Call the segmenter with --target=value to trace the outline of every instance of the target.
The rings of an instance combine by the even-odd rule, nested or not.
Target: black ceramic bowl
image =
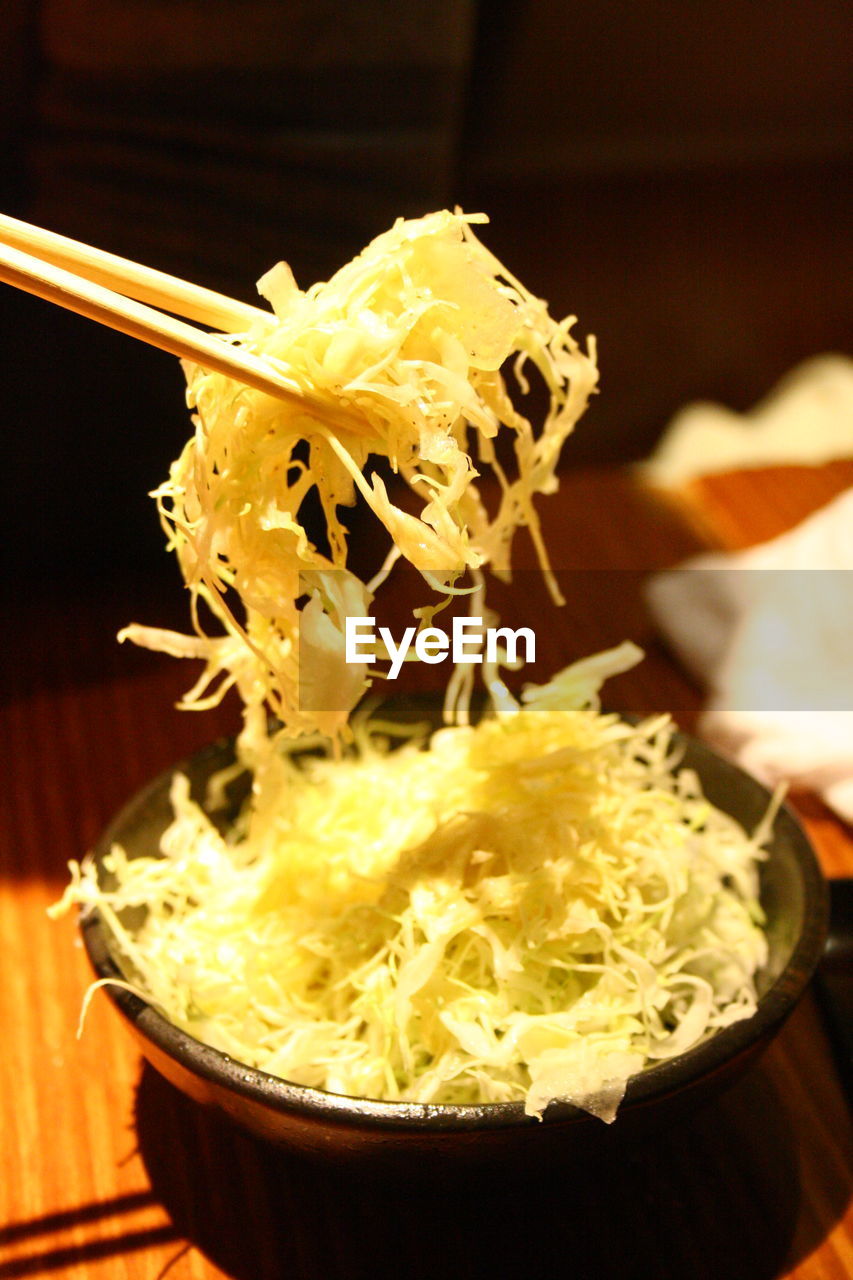
[[[429,1105],[355,1098],[295,1085],[240,1063],[179,1030],[142,999],[119,987],[106,987],[153,1067],[197,1102],[219,1109],[257,1136],[316,1155],[388,1163],[403,1159],[410,1167],[449,1166],[506,1157],[540,1166],[555,1157],[598,1153],[623,1146],[680,1117],[736,1079],[773,1037],[804,991],[820,958],[826,934],[827,905],[825,884],[808,840],[790,812],[783,808],[776,819],[767,861],[762,864],[760,897],[768,920],[769,960],[758,981],[760,997],[755,1015],[720,1031],[681,1056],[650,1067],[631,1079],[615,1122],[609,1125],[568,1104],[551,1103],[542,1121],[525,1116],[521,1102],[474,1105]],[[698,771],[708,799],[752,830],[766,810],[769,794],[758,782],[692,738],[682,738],[685,765]],[[133,856],[154,852],[169,818],[169,770],[134,797],[105,832],[95,851],[99,858],[117,841]],[[88,954],[99,978],[126,976],[112,938],[95,909],[82,912],[81,927]],[[207,777],[233,758],[230,743],[217,743],[176,767],[189,775],[195,795],[202,798]]]

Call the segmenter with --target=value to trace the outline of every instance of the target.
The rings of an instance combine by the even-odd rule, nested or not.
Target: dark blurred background
[[[671,414],[687,400],[710,397],[744,411],[801,358],[849,346],[850,16],[843,0],[604,1],[596,5],[550,0],[362,0],[353,4],[313,0],[3,0],[0,10],[0,207],[11,213],[247,299],[254,299],[254,281],[277,259],[287,259],[302,287],[327,276],[397,217],[457,203],[492,216],[483,238],[526,283],[599,339],[601,392],[565,453],[565,467],[628,461],[647,454]],[[162,478],[189,431],[178,364],[172,358],[0,285],[0,333],[4,365],[6,567],[35,585],[74,580],[108,584],[121,574],[157,583],[169,573],[149,490]]]

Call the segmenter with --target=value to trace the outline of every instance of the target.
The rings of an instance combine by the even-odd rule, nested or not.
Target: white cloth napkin
[[[648,585],[648,602],[657,624],[688,669],[709,687],[709,700],[699,727],[703,735],[770,786],[782,780],[817,792],[845,820],[853,824],[853,488],[784,535],[738,554],[713,553],[694,558],[681,568],[654,576]]]
[[[853,444],[853,360],[841,355],[828,354],[811,358],[790,371],[757,406],[744,415],[717,404],[702,402],[683,407],[666,428],[652,455],[637,467],[646,479],[657,486],[676,486],[708,473],[779,464],[819,465],[837,458],[849,458]]]

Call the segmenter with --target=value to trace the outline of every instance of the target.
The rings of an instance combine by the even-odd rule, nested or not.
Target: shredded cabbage
[[[234,1058],[295,1082],[349,1095],[446,1104],[523,1099],[527,1113],[540,1117],[550,1100],[563,1098],[612,1121],[629,1078],[647,1064],[676,1055],[756,1008],[755,974],[768,955],[757,894],[757,868],[765,826],[751,838],[703,798],[696,775],[678,766],[665,715],[632,725],[597,709],[600,682],[642,656],[628,643],[531,691],[522,709],[435,732],[427,749],[412,741],[390,751],[382,723],[356,725],[357,750],[345,758],[279,756],[279,773],[227,837],[221,834],[177,775],[172,785],[175,818],[162,839],[162,857],[129,858],[116,846],[104,861],[117,886],[105,891],[92,864],[77,873],[64,899],[98,906],[143,993],[173,1022]],[[124,907],[146,906],[145,925],[131,935],[120,920]]]
[[[367,667],[343,661],[344,617],[368,615],[372,592],[347,570],[347,534],[338,510],[361,498],[384,526],[392,541],[390,560],[403,556],[432,586],[447,591],[460,576],[488,564],[507,570],[514,531],[529,526],[544,570],[549,573],[533,499],[557,489],[555,470],[561,449],[597,384],[593,340],[586,355],[570,333],[575,317],[558,321],[476,238],[470,226],[486,217],[441,211],[416,220],[400,220],[330,279],[302,293],[285,263],[270,270],[257,286],[275,309],[268,324],[229,338],[329,402],[328,419],[190,364],[185,367],[196,429],[156,495],[161,518],[192,596],[195,636],[186,637],[134,624],[120,638],[205,661],[205,672],[183,702],[192,709],[213,705],[235,684],[246,708],[245,753],[263,736],[268,708],[289,737],[317,732],[345,740],[350,712],[370,682]],[[536,367],[548,391],[549,407],[540,431],[514,406],[511,390],[528,391],[526,368]],[[379,473],[363,474],[373,459],[386,459],[423,505],[417,516],[394,504]],[[327,553],[311,544],[300,511],[315,486],[329,531]],[[475,482],[487,470],[496,476],[501,497],[490,515]],[[507,475],[495,448],[501,429],[513,436],[515,475]],[[199,606],[203,601],[225,633],[205,635]],[[326,693],[319,711],[305,681],[315,680]],[[436,606],[425,605],[420,617],[425,625]],[[236,594],[245,617],[231,606]],[[513,377],[501,372],[513,360]]]
[[[115,884],[105,889],[91,860],[75,868],[59,910],[75,902],[98,907],[126,962],[126,977],[176,1025],[241,1061],[295,1082],[349,1095],[445,1104],[522,1099],[531,1117],[560,1097],[612,1121],[629,1078],[650,1062],[673,1056],[756,1008],[755,974],[766,959],[755,873],[765,828],[750,836],[704,800],[696,776],[678,769],[665,716],[632,726],[599,711],[600,684],[642,656],[630,643],[576,664],[515,702],[493,669],[486,673],[493,712],[474,727],[460,722],[390,750],[391,727],[349,716],[371,678],[367,666],[346,665],[342,640],[346,616],[367,616],[374,590],[398,556],[407,559],[443,595],[475,586],[470,608],[485,616],[482,569],[508,570],[513,532],[526,524],[549,573],[532,499],[555,490],[557,455],[597,383],[593,346],[585,355],[569,333],[474,237],[471,217],[444,212],[394,226],[328,282],[301,293],[282,263],[259,283],[274,309],[268,324],[230,338],[328,401],[329,413],[310,413],[190,365],[186,370],[196,431],[155,496],[192,597],[193,636],[133,625],[122,636],[206,665],[183,705],[202,709],[235,685],[245,706],[237,763],[253,772],[252,798],[237,822],[223,835],[178,775],[171,790],[174,815],[157,856],[130,859],[117,845],[103,861]],[[347,535],[339,511],[360,495],[385,527],[393,546],[375,582],[366,587],[347,568]],[[539,370],[551,405],[538,434],[514,405],[503,373],[509,358],[522,395],[528,361]],[[385,458],[423,503],[418,516],[394,504],[380,476],[364,474],[372,458]],[[328,549],[311,545],[301,511],[315,486],[326,518]],[[501,499],[490,515],[474,482],[485,469],[496,475]],[[501,428],[514,438],[515,474],[506,474],[494,444]],[[447,692],[458,710],[467,693],[458,669]],[[142,905],[145,923],[130,931],[121,913]],[[327,711],[314,710],[311,683],[325,690]],[[202,604],[222,629],[205,634]],[[297,753],[298,744],[319,743],[320,756]],[[423,625],[439,606],[418,610]],[[268,731],[270,709],[282,727]]]

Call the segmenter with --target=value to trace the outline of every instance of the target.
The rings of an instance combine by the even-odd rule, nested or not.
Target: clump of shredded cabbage
[[[576,664],[515,702],[490,664],[492,712],[476,726],[458,723],[390,750],[391,729],[349,715],[370,680],[369,666],[344,662],[344,619],[369,615],[374,589],[397,557],[407,559],[442,597],[475,584],[470,606],[484,616],[482,568],[508,570],[513,533],[527,525],[547,571],[533,498],[555,490],[557,456],[597,383],[593,346],[586,355],[571,336],[572,318],[559,322],[476,240],[471,217],[443,212],[397,224],[328,282],[301,292],[282,263],[259,282],[275,313],[249,333],[225,338],[257,354],[329,406],[309,411],[189,365],[186,371],[195,431],[157,496],[161,517],[192,597],[193,636],[136,625],[123,634],[141,644],[204,661],[204,671],[183,705],[209,707],[234,685],[245,704],[238,765],[252,770],[251,801],[224,835],[179,775],[171,788],[174,815],[157,856],[131,858],[117,845],[104,860],[109,886],[91,860],[75,868],[61,905],[97,906],[125,961],[126,979],[177,1025],[236,1059],[288,1080],[348,1095],[441,1104],[523,1099],[531,1117],[562,1098],[612,1121],[629,1078],[649,1063],[674,1056],[756,1008],[755,975],[767,958],[755,874],[766,826],[750,836],[706,801],[694,774],[679,769],[665,716],[633,726],[599,710],[600,684],[641,656],[631,644]],[[375,581],[366,586],[349,571],[342,510],[360,496],[390,535],[391,550]],[[527,392],[530,366],[542,376],[550,403],[538,433],[512,401]],[[374,458],[404,478],[421,506],[418,515],[392,501]],[[315,488],[326,519],[328,547],[312,545],[302,511]],[[488,512],[475,482],[484,471],[497,477],[497,508]],[[495,442],[501,430],[514,441],[514,468],[506,470]],[[450,703],[465,701],[461,667],[449,684]],[[326,754],[296,754],[297,744],[319,740]],[[145,921],[131,930],[124,911],[141,906]],[[201,604],[222,630],[205,633]],[[423,625],[439,605],[417,611]],[[268,732],[269,710],[282,728]]]
[[[641,652],[627,644],[567,669],[547,685],[527,689],[521,709],[434,733],[426,749],[414,740],[390,751],[382,723],[356,727],[357,748],[344,760],[283,754],[241,821],[223,836],[177,775],[173,784],[174,820],[163,837],[160,857],[128,858],[119,846],[104,860],[116,887],[103,889],[94,864],[78,868],[63,901],[97,906],[126,960],[128,977],[174,1023],[236,1059],[294,1082],[354,1096],[441,1104],[523,1099],[531,1117],[559,1097],[612,1121],[629,1078],[651,1063],[677,1055],[756,1008],[755,976],[768,954],[757,894],[757,867],[770,818],[751,836],[704,798],[696,775],[679,767],[668,718],[660,715],[634,726],[599,710],[598,690],[605,677],[633,665]],[[131,934],[120,921],[124,907],[146,906],[143,927]]]
[[[258,284],[273,308],[269,323],[227,338],[328,403],[328,413],[310,411],[188,364],[185,368],[195,430],[157,495],[161,518],[192,596],[193,636],[134,624],[121,636],[172,654],[205,660],[204,673],[183,702],[190,709],[211,706],[235,685],[245,706],[244,759],[263,741],[268,710],[274,713],[288,737],[318,732],[343,741],[348,735],[348,717],[369,682],[368,666],[343,661],[344,619],[369,614],[372,591],[347,569],[347,535],[340,511],[361,498],[389,533],[389,565],[400,556],[417,568],[432,587],[452,592],[455,580],[486,565],[506,570],[516,528],[529,526],[545,572],[549,571],[534,506],[535,495],[555,492],[559,452],[597,384],[594,343],[585,354],[571,334],[574,317],[559,321],[478,241],[471,228],[487,218],[443,211],[395,224],[329,280],[301,292],[286,264],[275,266]],[[513,402],[527,392],[530,368],[542,376],[550,402],[538,431]],[[407,482],[421,509],[417,516],[397,505],[374,467],[380,458]],[[302,509],[315,488],[328,526],[328,547],[321,551],[309,538]],[[475,482],[486,471],[497,477],[500,500],[489,513]],[[495,448],[499,431],[511,437],[515,459],[510,475]],[[206,634],[202,603],[222,633]],[[323,690],[322,710],[310,695],[313,684]]]

